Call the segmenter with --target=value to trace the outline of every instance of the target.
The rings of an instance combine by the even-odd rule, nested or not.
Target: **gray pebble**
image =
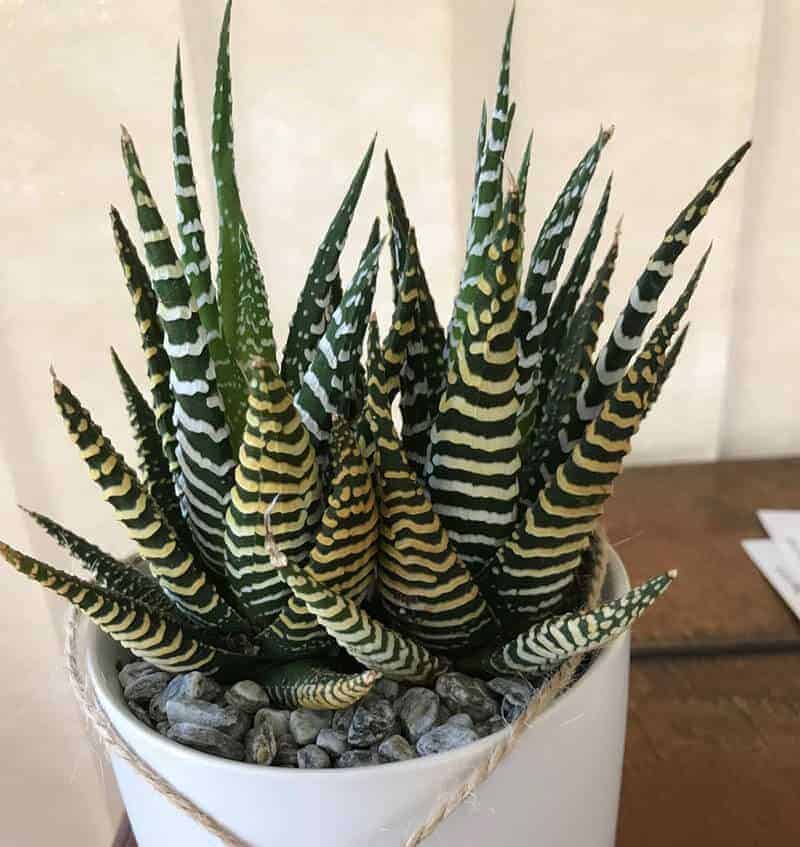
[[[201,700],[179,699],[173,699],[167,702],[167,717],[170,724],[187,723],[216,729],[224,732],[234,738],[242,738],[249,727],[250,719],[233,706],[224,707]]]
[[[244,757],[244,747],[241,742],[218,730],[207,726],[200,726],[189,723],[182,722],[172,724],[169,729],[167,735],[172,740],[198,750],[238,761],[242,761]]]
[[[486,722],[476,725],[475,730],[481,738],[485,737],[501,730],[505,729],[508,724],[503,720],[502,716],[497,715],[491,718]]]
[[[298,748],[291,735],[279,737],[277,743],[277,749],[273,763],[274,765],[288,767],[297,767],[298,763],[297,758]]]
[[[453,713],[440,701],[439,707],[437,713],[435,724],[436,726],[441,725],[445,723],[451,718]]]
[[[347,738],[346,734],[340,730],[336,730],[331,728],[324,728],[319,731],[316,741],[317,745],[335,757],[340,755],[348,749]]]
[[[332,719],[332,728],[336,730],[341,731],[347,734],[355,711],[355,706],[347,707],[349,708],[334,711]]]
[[[163,690],[150,701],[150,715],[152,719],[159,722],[167,719],[166,704],[172,699],[184,699],[212,701],[222,693],[222,688],[217,682],[201,673],[196,671],[175,676]]]
[[[315,741],[320,729],[330,727],[332,717],[330,711],[326,711],[306,709],[299,709],[292,712],[290,718],[290,728],[291,734],[298,746],[304,746]]]
[[[179,696],[191,699],[198,699],[210,701],[214,701],[223,694],[223,689],[221,685],[212,678],[198,671],[195,671],[180,675],[177,679],[181,680]]]
[[[448,708],[457,713],[463,712],[469,714],[475,721],[484,721],[498,713],[498,705],[484,682],[459,672],[450,672],[441,675],[437,678],[435,688]]]
[[[395,762],[408,760],[416,757],[416,752],[409,742],[402,735],[396,734],[384,740],[378,747],[378,753],[379,757],[382,762]]]
[[[474,729],[448,724],[434,728],[417,740],[416,749],[419,755],[424,756],[453,750],[477,740],[479,736]]]
[[[270,765],[276,756],[278,748],[278,742],[269,723],[263,723],[247,732],[244,739],[245,761],[259,765]]]
[[[460,726],[464,728],[473,729],[474,727],[474,723],[471,717],[465,713],[460,713],[451,716],[445,723],[445,725]]]
[[[359,767],[378,764],[379,760],[376,754],[372,750],[356,749],[346,751],[340,756],[336,762],[336,768],[346,768]]]
[[[254,714],[261,709],[269,706],[269,699],[265,690],[256,682],[249,680],[245,680],[237,683],[225,692],[226,702],[249,714]]]
[[[498,677],[491,680],[486,684],[489,688],[501,697],[500,715],[506,723],[510,723],[517,719],[526,709],[535,690],[532,684],[523,678],[515,677]]]
[[[533,685],[525,679],[518,677],[496,677],[485,683],[489,689],[499,695],[499,699],[509,696],[519,701],[523,701],[527,703],[533,693],[534,689]]]
[[[396,701],[395,705],[403,732],[408,740],[414,743],[436,724],[440,703],[438,695],[430,689],[419,687],[412,687]]]
[[[290,712],[286,710],[282,710],[270,708],[262,708],[254,715],[254,725],[257,727],[264,723],[268,723],[271,727],[276,737],[278,737],[290,734]]]
[[[381,741],[389,735],[395,732],[397,725],[397,715],[394,707],[387,699],[379,698],[365,698],[356,708],[348,733],[347,740],[353,747],[368,747]]]
[[[149,705],[149,714],[152,720],[157,722],[161,722],[167,719],[166,709],[166,705],[169,700],[178,695],[181,690],[182,680],[182,676],[175,676],[167,685],[163,690],[151,698]]]
[[[373,685],[372,692],[391,701],[395,700],[400,695],[400,685],[396,681],[383,678],[381,678]]]
[[[148,711],[141,705],[135,701],[129,701],[127,705],[132,714],[133,714],[148,727],[152,728],[152,723]]]
[[[126,700],[149,704],[153,697],[160,693],[167,685],[171,679],[171,675],[165,672],[155,671],[150,673],[141,675],[131,680],[126,686],[124,690],[124,696]]]
[[[315,744],[310,744],[299,749],[297,753],[297,761],[299,769],[319,769],[331,767],[331,760],[329,754],[322,748]]]
[[[117,675],[121,686],[124,689],[133,681],[141,676],[158,671],[155,667],[149,663],[144,661],[136,661],[124,665]]]

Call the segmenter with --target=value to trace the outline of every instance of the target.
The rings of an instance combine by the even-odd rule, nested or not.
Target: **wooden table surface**
[[[617,847],[674,847],[678,845],[713,847],[800,844],[800,624],[752,564],[740,546],[741,539],[764,536],[754,512],[759,508],[800,509],[800,459],[634,468],[624,474],[608,507],[606,526],[635,583],[675,566],[681,574],[666,596],[651,609],[634,629],[629,718]],[[114,847],[136,847],[125,823]]]

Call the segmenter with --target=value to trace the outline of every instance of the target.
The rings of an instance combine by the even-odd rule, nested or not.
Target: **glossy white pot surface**
[[[124,653],[114,641],[94,629],[91,635],[88,664],[90,680],[105,711],[124,740],[161,775],[203,809],[255,847],[401,847],[408,835],[427,817],[441,796],[461,783],[504,734],[500,733],[452,752],[405,762],[342,770],[302,770],[266,767],[232,762],[180,746],[143,725],[126,709],[114,665]],[[624,635],[600,652],[584,676],[527,729],[518,746],[474,796],[466,802],[424,843],[432,847],[465,847],[469,845],[512,847],[614,847],[625,738],[630,650],[629,635]],[[127,763],[112,755],[112,765],[139,847],[219,847],[219,841],[149,786]],[[603,599],[618,597],[629,587],[625,571],[616,554],[612,556]]]

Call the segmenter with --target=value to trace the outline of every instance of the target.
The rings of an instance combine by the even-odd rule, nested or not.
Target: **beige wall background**
[[[516,163],[529,128],[536,133],[527,219],[534,230],[602,122],[617,125],[589,195],[582,235],[607,173],[615,171],[610,221],[625,213],[622,247],[611,308],[617,309],[674,214],[740,141],[754,134],[756,146],[697,235],[666,300],[672,300],[710,239],[715,248],[692,310],[693,325],[682,360],[635,446],[636,461],[681,461],[800,452],[798,353],[800,180],[794,146],[800,111],[793,85],[800,72],[800,6],[787,0],[706,0],[633,4],[625,0],[575,4],[544,0],[518,0],[512,85],[518,106],[511,160]],[[3,388],[0,422],[0,505],[3,537],[57,563],[65,558],[28,526],[14,507],[18,501],[52,514],[115,552],[127,546],[69,445],[51,401],[47,368],[50,362],[91,408],[121,449],[133,448],[107,350],[112,343],[139,378],[144,372],[127,294],[115,258],[106,212],[111,201],[132,221],[132,210],[118,153],[118,123],[130,128],[162,210],[172,216],[169,119],[175,38],[181,36],[190,127],[211,243],[215,226],[208,151],[214,60],[222,0],[127,2],[120,0],[6,0],[0,4],[0,101],[4,106],[0,162],[0,376]],[[308,0],[301,8],[281,3],[238,0],[234,13],[233,54],[238,162],[242,191],[267,279],[280,341],[315,248],[372,133],[392,152],[440,311],[447,314],[460,270],[480,100],[493,94],[506,6],[487,0],[411,0],[407,3]],[[0,568],[2,659],[7,689],[0,715],[0,739],[7,763],[0,774],[0,825],[3,843],[39,846],[58,832],[64,844],[108,844],[120,810],[108,786],[111,776],[87,742],[66,688],[56,633],[63,611],[27,582]],[[383,213],[382,163],[377,155],[342,267],[350,274],[374,215]],[[376,306],[384,327],[389,319],[390,291],[385,267]]]

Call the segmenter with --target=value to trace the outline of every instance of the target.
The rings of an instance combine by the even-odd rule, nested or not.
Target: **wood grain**
[[[617,847],[674,847],[678,845],[702,845],[706,847],[747,847],[800,843],[797,788],[800,783],[800,656],[636,661],[632,667],[628,730]]]
[[[756,508],[800,509],[800,458],[769,461],[663,466],[630,469],[621,476],[607,510],[606,525],[610,540],[616,544],[634,583],[675,566],[679,571],[679,579],[634,628],[634,645],[710,641],[800,639],[800,624],[754,566],[740,545],[741,539],[764,536],[755,514]]]

